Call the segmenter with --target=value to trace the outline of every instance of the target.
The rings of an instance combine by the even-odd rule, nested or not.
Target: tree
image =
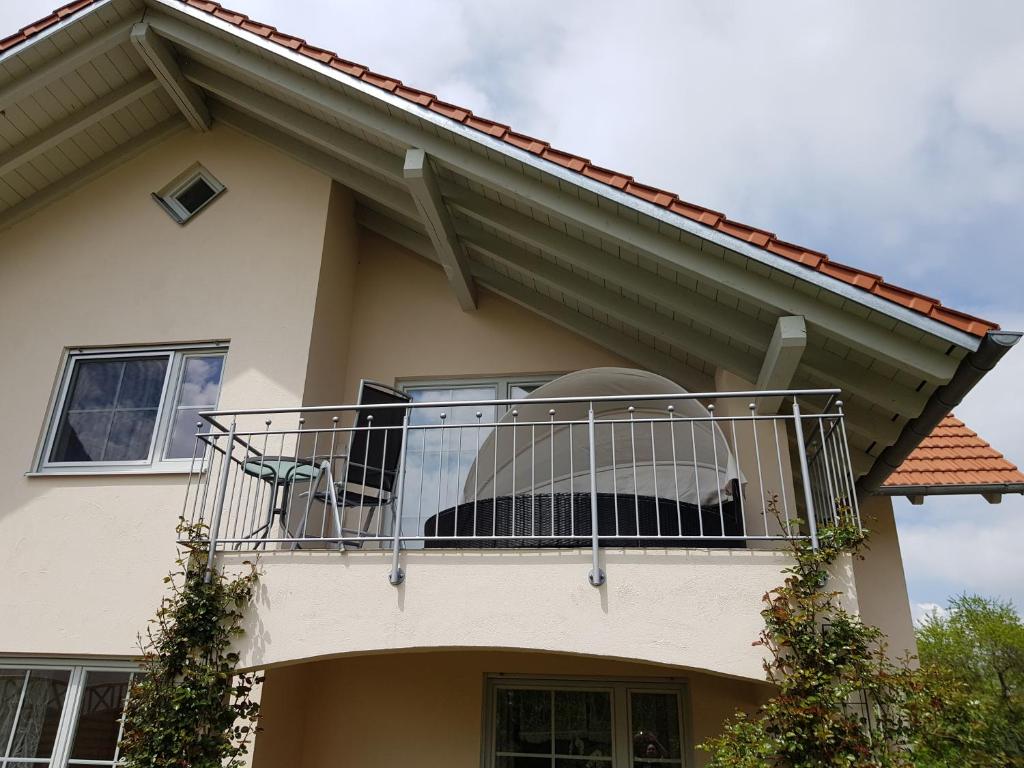
[[[1024,625],[1011,602],[964,594],[951,600],[947,612],[932,612],[917,629],[917,640],[922,666],[963,685],[979,701],[986,711],[984,739],[993,751],[1003,751],[1007,756],[1006,765],[1024,766]]]
[[[842,524],[821,529],[817,549],[806,539],[791,542],[794,565],[784,570],[784,583],[764,596],[764,629],[755,644],[766,648],[765,673],[778,692],[750,718],[739,712],[719,736],[701,746],[711,754],[709,768],[818,768],[838,766],[849,768],[935,768],[948,765],[994,768],[1003,765],[1000,756],[986,753],[980,738],[982,710],[957,680],[915,669],[908,658],[896,663],[887,656],[884,634],[841,607],[840,594],[828,589],[830,569],[844,554],[856,557],[865,545],[865,534],[855,526]]]

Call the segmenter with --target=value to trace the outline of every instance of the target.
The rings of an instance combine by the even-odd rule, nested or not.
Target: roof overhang
[[[118,56],[122,77],[140,81],[140,96],[99,115],[94,98],[67,97],[68,124],[59,136],[21,131],[23,139],[0,147],[18,163],[9,175],[0,174],[0,228],[11,226],[57,197],[188,125],[202,129],[202,114],[276,147],[354,190],[362,226],[442,265],[462,306],[471,309],[476,285],[496,292],[646,367],[697,391],[708,391],[716,369],[727,369],[753,382],[765,373],[778,351],[776,333],[784,317],[803,318],[805,342],[785,373],[794,388],[842,387],[854,464],[866,491],[882,480],[901,452],[908,451],[1009,347],[1001,336],[972,334],[572,170],[418,104],[315,59],[179,0],[100,0],[0,55],[0,62],[19,62],[36,45],[48,51],[38,69],[86,45],[104,29],[124,29],[124,38],[95,56]],[[141,105],[153,119],[106,151],[69,163],[66,174],[45,186],[20,184],[21,174],[40,173],[19,149],[31,142],[50,141],[38,154],[73,151],[75,114],[98,130],[109,120],[126,122]],[[134,36],[170,54],[147,60],[129,40],[129,30],[139,23]],[[37,95],[28,92],[17,99],[12,113]],[[13,81],[0,82],[0,102]],[[419,163],[409,175],[408,157]]]

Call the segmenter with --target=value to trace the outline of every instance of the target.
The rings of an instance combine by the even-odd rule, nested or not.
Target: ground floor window
[[[684,690],[679,683],[517,680],[495,678],[488,686],[487,768],[648,768],[686,765],[683,712]]]
[[[34,660],[32,664],[19,662],[0,662],[0,768],[33,768],[37,766],[115,766],[119,760],[120,720],[135,670],[126,664],[40,664]]]

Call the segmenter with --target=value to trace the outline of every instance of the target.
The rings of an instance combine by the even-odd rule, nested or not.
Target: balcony
[[[184,508],[185,520],[199,527],[211,552],[364,551],[390,558],[390,583],[403,582],[403,556],[420,562],[433,551],[582,549],[589,553],[589,582],[603,584],[601,550],[672,549],[777,549],[788,540],[806,537],[816,542],[817,530],[842,518],[860,524],[839,390],[689,393],[659,376],[616,369],[592,369],[561,377],[521,399],[414,402],[397,390],[365,383],[357,404],[293,409],[255,409],[202,413]]]

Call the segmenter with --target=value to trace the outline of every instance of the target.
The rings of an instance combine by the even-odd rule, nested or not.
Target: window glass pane
[[[612,753],[612,734],[611,693],[605,692],[555,690],[554,695],[554,724],[555,752],[559,755],[593,757],[610,757]]]
[[[25,669],[16,669],[2,668],[0,672],[0,757],[4,756],[7,746],[24,683]]]
[[[172,419],[165,457],[171,459],[192,458],[196,449],[196,424],[200,421],[199,414],[202,410],[209,410],[216,407],[218,401],[224,361],[224,355],[197,356],[188,356],[184,362],[181,383],[177,397],[176,409]],[[203,422],[203,431],[208,431],[209,425]],[[197,455],[202,456],[201,445]]]
[[[79,360],[74,363],[74,370],[69,389],[68,406],[69,410],[106,409],[113,407],[124,366],[124,362],[120,360]]]
[[[635,766],[648,765],[647,760],[679,760],[681,756],[681,742],[679,728],[678,695],[671,693],[650,693],[633,691],[630,699],[634,762]]]
[[[528,384],[512,384],[509,388],[509,399],[523,399],[542,385],[541,383],[530,383]]]
[[[412,502],[403,505],[403,532],[422,532],[425,522],[438,512],[455,506],[464,500],[463,489],[476,455],[476,446],[483,443],[492,427],[476,427],[478,423],[494,423],[496,410],[494,405],[466,406],[411,409],[410,425],[440,427],[443,422],[444,428],[410,429],[406,448],[406,493],[412,495]],[[414,402],[443,402],[492,400],[497,398],[497,385],[476,385],[463,387],[428,387],[407,389]],[[480,421],[475,417],[477,412],[481,413]]]
[[[145,410],[122,411],[114,413],[110,432],[103,457],[104,461],[128,461],[143,460],[148,457],[157,414],[157,409],[147,409]]]
[[[114,761],[119,729],[119,719],[122,713],[130,679],[130,673],[89,671],[86,677],[71,754],[72,759],[103,760]]]
[[[213,407],[217,404],[224,358],[223,354],[209,356],[190,356],[185,359],[181,385],[179,393],[177,405],[182,406],[202,406]]]
[[[195,212],[215,194],[214,190],[204,179],[199,177],[181,192],[174,197],[190,214]]]
[[[75,360],[64,412],[61,416],[50,457],[55,462],[123,461],[143,460],[148,458],[169,357],[125,358],[118,360]]]
[[[516,689],[501,689],[497,691],[496,732],[496,748],[499,753],[537,754],[551,754],[551,692],[543,690]]]
[[[120,409],[145,408],[157,408],[160,402],[168,358],[143,358],[126,361],[121,385],[116,405]]]
[[[55,441],[51,457],[52,461],[71,462],[98,461],[102,460],[113,411],[98,411],[70,412],[65,415]]]
[[[17,757],[47,758],[51,756],[71,672],[63,670],[30,670],[21,710],[15,727],[14,738],[10,755]]]

